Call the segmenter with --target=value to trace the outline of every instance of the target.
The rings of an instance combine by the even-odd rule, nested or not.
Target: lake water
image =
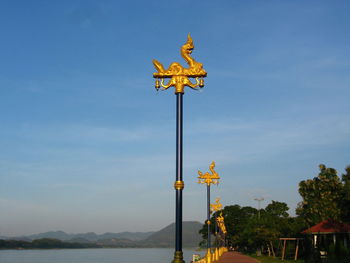
[[[70,249],[48,250],[0,250],[0,263],[142,263],[171,263],[174,253],[174,249],[155,249],[151,248],[143,249],[136,249],[132,248],[122,249],[114,249]],[[199,254],[204,255],[203,251],[199,252],[194,250],[183,249],[185,262],[190,263],[193,254]]]

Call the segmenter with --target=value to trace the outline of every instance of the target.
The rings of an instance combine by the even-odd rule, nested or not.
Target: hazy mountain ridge
[[[162,247],[173,247],[175,243],[175,223],[173,223],[154,233],[144,240],[145,243],[151,246]],[[204,225],[196,221],[185,221],[182,226],[183,232],[183,236],[182,234],[183,239],[182,241],[183,247],[198,247],[199,243],[202,239],[201,234],[200,236],[199,231],[202,227]]]
[[[19,237],[1,237],[0,239],[11,240],[31,241],[41,239],[55,239],[66,242],[85,244],[93,244],[99,247],[173,247],[175,242],[175,222],[169,225],[156,232],[131,232],[109,233],[109,232],[99,235],[93,232],[74,234],[68,234],[62,231],[51,231],[43,233]],[[183,224],[183,247],[197,247],[201,239],[199,232],[203,225],[201,223],[193,221],[185,221]]]
[[[36,239],[47,238],[57,239],[63,241],[74,241],[78,240],[91,242],[95,242],[99,240],[112,239],[127,239],[133,241],[137,241],[145,239],[149,236],[155,232],[127,232],[113,233],[109,232],[102,234],[97,234],[93,232],[82,233],[74,234],[68,234],[63,231],[51,231],[47,232],[25,236],[13,237],[0,237],[3,239],[20,240],[27,241],[31,241]]]

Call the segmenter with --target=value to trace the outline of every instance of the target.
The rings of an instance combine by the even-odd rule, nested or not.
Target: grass
[[[281,262],[288,263],[304,263],[304,261],[303,260],[299,260],[295,261],[293,260],[283,260],[283,261],[279,258],[276,257],[276,258],[265,256],[257,256],[254,254],[250,254],[249,256],[255,259],[256,259],[262,263],[283,263]]]

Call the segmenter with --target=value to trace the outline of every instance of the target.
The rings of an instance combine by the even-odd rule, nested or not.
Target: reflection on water
[[[128,248],[126,249],[68,249],[46,250],[0,250],[0,262],[3,263],[139,263],[169,263],[173,260],[174,249],[149,248],[143,249]],[[193,254],[204,254],[194,250],[183,249],[184,257],[186,263],[190,263]]]

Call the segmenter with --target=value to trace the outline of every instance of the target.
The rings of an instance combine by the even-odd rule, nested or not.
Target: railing
[[[228,251],[226,247],[219,247],[214,250],[214,253],[208,253],[203,257],[198,260],[195,261],[195,263],[209,263],[218,262],[220,259],[223,253],[227,252]]]

